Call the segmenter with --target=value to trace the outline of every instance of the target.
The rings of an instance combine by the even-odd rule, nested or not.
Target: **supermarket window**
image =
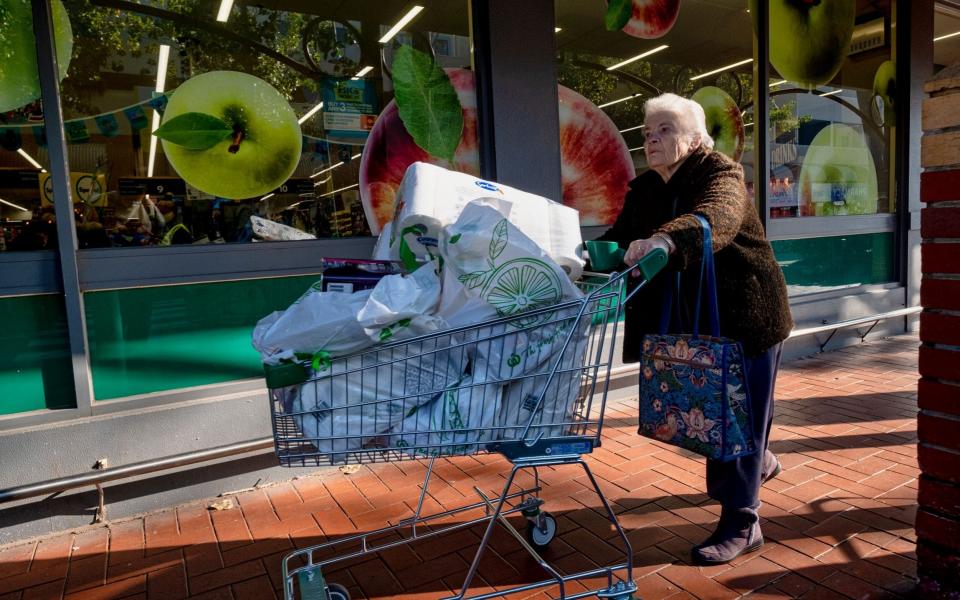
[[[716,148],[742,162],[749,187],[753,180],[752,79],[753,39],[750,17],[743,0],[693,0],[656,3],[658,7],[640,8],[644,3],[633,2],[633,12],[618,16],[604,3],[590,0],[556,1],[555,5],[561,111],[561,153],[563,162],[565,202],[580,209],[583,225],[609,225],[619,212],[628,181],[648,168],[643,151],[643,101],[669,91],[698,101],[706,107],[708,128],[716,139]],[[599,163],[605,171],[594,178],[581,176]],[[605,19],[612,19],[609,30]]]
[[[0,76],[0,252],[53,249],[57,247],[56,219],[53,203],[52,181],[47,170],[46,132],[44,128],[31,2],[24,0],[0,3]],[[58,60],[68,59],[72,51],[67,15],[62,6],[57,4],[53,12]]]
[[[473,173],[479,173],[466,1],[434,0],[413,4],[367,0],[333,4],[301,1],[276,5],[206,2],[63,0],[75,43],[61,90],[72,178],[91,178],[95,191],[78,197],[77,224],[80,248],[246,242],[268,240],[365,236],[375,233],[392,209],[394,194],[406,167],[418,159]],[[444,84],[457,93],[441,107],[419,105],[415,94],[406,94],[412,111],[441,110],[462,112],[463,130],[442,132],[443,147],[432,142],[437,136],[397,114],[395,91],[424,73],[447,70]]]
[[[769,120],[770,159],[768,209],[768,231],[792,296],[890,282],[895,278],[896,185],[894,179],[897,68],[894,63],[896,26],[891,2],[858,3],[853,0],[790,8],[784,3],[772,3],[769,18],[770,47]],[[811,22],[809,30],[802,35],[790,23]]]
[[[893,95],[896,73],[894,65],[890,2],[858,3],[850,1],[830,3],[784,12],[783,3],[773,3],[770,16],[770,135],[771,142],[769,214],[771,219],[822,216],[868,215],[894,213],[896,202],[893,183],[894,114]],[[823,43],[790,33],[799,30],[788,26],[792,19],[817,19],[816,10],[828,26],[812,28],[811,36],[821,36]]]
[[[935,71],[947,66],[960,62],[960,9],[939,1],[935,6],[934,21],[934,57]]]

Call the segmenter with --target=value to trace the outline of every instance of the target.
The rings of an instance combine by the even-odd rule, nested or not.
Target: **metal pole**
[[[481,177],[490,180],[497,180],[496,152],[492,76],[492,49],[491,45],[490,0],[471,0],[469,14],[470,37],[472,42],[473,50],[471,59],[476,82],[478,148],[479,152]]]
[[[41,86],[44,121],[46,131],[50,173],[53,184],[59,259],[71,354],[71,367],[76,405],[83,413],[92,414],[93,397],[89,361],[83,297],[80,290],[77,255],[78,242],[75,229],[68,160],[60,99],[59,80],[50,0],[32,0],[34,31],[36,39],[39,77]]]
[[[755,197],[761,221],[766,231],[769,220],[768,208],[770,155],[769,140],[769,91],[768,82],[770,77],[769,56],[769,7],[767,2],[755,2],[757,13],[754,17],[757,24],[755,41],[754,80],[754,161],[755,171],[754,175]]]

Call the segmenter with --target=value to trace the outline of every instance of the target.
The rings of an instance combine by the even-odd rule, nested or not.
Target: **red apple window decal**
[[[609,0],[605,20],[606,29],[613,31],[619,29],[628,35],[643,39],[656,39],[662,37],[671,30],[675,23],[679,14],[680,0]]]
[[[635,176],[634,163],[624,139],[611,119],[587,98],[563,86],[558,86],[560,126],[560,148],[563,204],[579,210],[582,226],[607,225],[613,223],[620,211],[629,183]],[[397,191],[406,169],[415,162],[425,162],[480,177],[477,126],[477,105],[474,73],[466,69],[451,68],[444,70],[457,95],[462,112],[463,128],[452,160],[438,158],[421,148],[409,134],[401,118],[396,100],[389,102],[376,120],[365,146],[360,167],[360,194],[367,220],[374,235],[379,234],[383,225],[392,219]]]

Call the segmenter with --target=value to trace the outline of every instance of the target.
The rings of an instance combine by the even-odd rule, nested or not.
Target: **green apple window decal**
[[[745,142],[745,129],[740,109],[732,97],[719,87],[706,86],[699,89],[692,95],[692,99],[703,107],[705,113],[707,130],[714,141],[714,149],[724,154],[738,163],[743,153]]]
[[[839,71],[847,55],[853,31],[856,8],[856,0],[769,0],[769,45],[770,61],[781,77],[809,89],[830,82]],[[756,17],[757,0],[750,0],[749,4],[755,31],[758,25]]]
[[[878,184],[876,168],[871,152],[862,133],[845,124],[835,123],[823,128],[813,139],[804,157],[799,178],[800,209],[802,216],[822,216],[872,214],[877,212],[878,198]]]
[[[178,174],[189,184],[206,193],[229,199],[244,199],[266,194],[280,186],[294,171],[300,159],[302,140],[297,116],[285,98],[269,83],[246,73],[227,71],[212,71],[193,77],[182,84],[171,97],[165,111],[162,123],[154,134],[161,139],[165,156]]]
[[[896,70],[894,61],[888,60],[880,65],[875,74],[873,84],[873,91],[877,113],[878,124],[889,126],[893,125],[896,107],[895,103],[896,93]]]
[[[609,0],[605,18],[605,25],[607,30],[612,31],[621,30],[628,35],[643,39],[655,39],[663,36],[672,29],[678,17],[680,6],[680,0]]]
[[[1,0],[0,5],[0,113],[20,108],[41,97],[37,63],[36,42],[33,30],[31,0]],[[52,0],[52,11],[56,49],[60,81],[65,77],[71,61],[73,45],[73,33],[67,12],[60,0]]]

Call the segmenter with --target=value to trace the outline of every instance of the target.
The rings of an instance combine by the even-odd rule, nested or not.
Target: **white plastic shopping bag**
[[[389,275],[382,278],[377,284],[357,315],[358,322],[363,328],[377,330],[402,320],[433,313],[439,300],[441,289],[440,280],[431,265],[425,265],[409,275]]]
[[[322,292],[322,282],[318,281],[286,310],[274,312],[260,320],[254,328],[252,339],[253,346],[259,352],[264,363],[273,364],[322,351],[331,356],[340,356],[367,348],[374,343],[367,335],[357,318],[357,314],[365,305],[372,290],[364,290],[354,293]]]

